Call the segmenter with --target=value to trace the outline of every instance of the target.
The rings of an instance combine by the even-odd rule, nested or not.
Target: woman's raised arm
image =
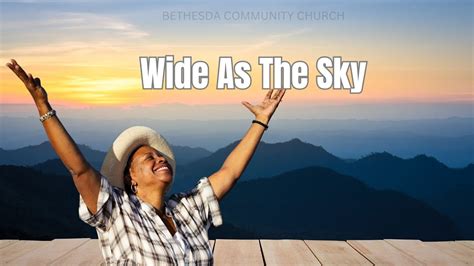
[[[252,124],[244,136],[239,143],[229,155],[221,167],[222,168],[208,178],[216,196],[219,200],[223,198],[226,193],[231,190],[245,169],[253,155],[261,139],[265,129],[265,127],[257,123],[252,123]],[[250,110],[255,116],[256,120],[267,125],[282,99],[286,90],[278,90],[274,93],[271,89],[266,95],[261,104],[257,105],[253,105],[247,102],[242,102],[242,104]]]
[[[42,123],[52,147],[71,174],[77,189],[81,195],[88,208],[92,213],[96,213],[97,209],[97,203],[100,186],[100,174],[87,162],[75,143],[62,124],[56,115],[52,115],[49,119],[44,120]],[[48,101],[47,93],[42,86],[39,78],[34,78],[31,74],[27,74],[16,61],[12,59],[7,65],[18,77],[24,84],[30,93],[37,107],[40,116],[44,115],[53,110]]]

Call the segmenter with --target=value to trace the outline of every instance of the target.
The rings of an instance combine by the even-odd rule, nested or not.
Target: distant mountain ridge
[[[272,143],[268,143],[261,141],[252,159],[240,179],[244,181],[268,176],[272,176],[283,172],[310,166],[323,165],[330,168],[340,166],[344,164],[345,160],[339,158],[326,151],[323,147],[302,142],[298,137],[286,142]],[[181,167],[177,172],[177,181],[181,186],[176,189],[186,189],[195,182],[195,179],[204,176],[208,176],[219,169],[222,165],[227,157],[240,141],[236,141],[231,144],[218,150],[210,156],[203,158]]]
[[[450,168],[433,157],[425,155],[420,155],[407,159],[403,159],[386,152],[372,153],[359,159],[341,159],[328,152],[322,147],[303,142],[298,139],[293,139],[287,142],[271,143],[260,142],[256,152],[239,182],[272,177],[287,172],[308,167],[318,166],[328,168],[342,174],[354,177],[373,188],[381,190],[388,189],[404,193],[428,204],[440,212],[452,218],[461,230],[464,236],[474,238],[474,205],[467,202],[474,202],[474,174],[474,164],[470,164],[463,168]],[[172,192],[180,192],[190,189],[200,177],[209,176],[220,168],[226,157],[239,142],[236,141],[207,156],[177,167],[177,174]],[[43,173],[60,174],[68,174],[61,162],[57,159],[32,166]],[[100,162],[92,163],[95,167],[100,168]]]
[[[32,145],[13,150],[7,150],[0,148],[0,165],[18,165],[29,166],[44,162],[48,160],[58,158],[55,152],[48,141],[46,141],[36,145]],[[105,156],[104,152],[91,149],[88,145],[78,144],[79,149],[87,159],[89,161],[93,162],[98,161],[102,161]]]
[[[293,137],[297,137],[306,142],[321,146],[342,158],[358,158],[375,151],[386,151],[403,158],[410,158],[419,153],[432,155],[450,167],[462,167],[474,161],[473,149],[474,145],[473,119],[472,115],[468,117],[457,117],[428,119],[388,120],[354,119],[300,119],[285,119],[280,116],[272,122],[270,131],[266,133],[264,138],[267,143],[274,143],[287,140]],[[200,119],[191,121],[187,116],[177,120],[164,120],[154,116],[140,116],[133,120],[117,117],[115,113],[108,113],[114,119],[108,119],[84,115],[85,110],[73,110],[71,114],[74,118],[62,113],[63,121],[78,143],[83,143],[102,151],[106,151],[114,138],[127,127],[135,125],[143,125],[159,130],[171,143],[192,147],[198,146],[214,151],[225,146],[242,137],[243,132],[250,124],[247,118],[243,119],[242,114],[238,115],[235,120],[226,116],[221,119],[209,121]],[[26,144],[39,143],[47,140],[45,133],[38,129],[38,120],[36,116],[31,116],[31,111],[35,111],[33,105],[28,117],[16,117],[0,116],[0,124],[5,125],[0,132],[0,147],[7,149],[16,149]],[[22,107],[13,112],[25,111]],[[379,107],[386,108],[386,103]]]
[[[345,166],[333,169],[341,173],[353,176],[372,187],[378,189],[389,189],[399,191],[429,204],[442,213],[452,218],[460,229],[465,237],[470,239],[474,238],[474,205],[469,203],[474,201],[474,164],[470,164],[464,168],[456,169],[450,168],[445,165],[434,158],[424,155],[419,155],[410,159],[401,159],[387,153],[373,154]]]
[[[407,159],[402,159],[385,152],[383,153],[374,153],[358,160],[354,162],[335,169],[337,171],[355,176],[374,187],[380,189],[395,189],[403,191],[409,194],[424,192],[428,193],[427,188],[432,192],[436,189],[444,189],[448,186],[454,186],[462,184],[469,185],[474,185],[474,165],[470,164],[464,168],[456,169],[450,168],[443,164],[433,157],[422,155],[418,155],[413,158]],[[426,185],[428,181],[430,186]]]
[[[274,176],[285,172],[310,166],[318,166],[332,169],[339,173],[355,177],[371,187],[378,189],[388,189],[401,192],[427,203],[443,213],[453,218],[466,237],[474,238],[474,205],[466,203],[474,201],[474,194],[469,194],[469,190],[474,190],[474,163],[462,168],[450,168],[433,157],[420,155],[407,159],[403,159],[386,152],[370,154],[358,160],[343,160],[329,153],[321,147],[317,146],[295,139],[289,142],[269,144],[261,142],[250,163],[242,176],[240,181],[252,180]],[[189,164],[179,169],[173,191],[180,191],[188,189],[202,176],[208,176],[218,170],[226,157],[237,143],[235,142],[217,151],[212,155]],[[465,188],[457,196],[444,198],[445,203],[439,202],[443,195],[455,195],[461,186]],[[461,206],[451,209],[447,206]]]
[[[474,185],[474,179],[468,177],[474,164],[470,164],[463,168],[450,168],[433,157],[421,154],[409,159],[402,159],[387,152],[373,153],[359,159],[342,159],[326,151],[323,147],[304,142],[296,138],[286,142],[272,143],[260,142],[255,154],[241,177],[241,181],[272,176],[283,172],[310,166],[318,166],[330,168],[342,173],[355,176],[377,188],[398,188],[393,186],[383,186],[383,179],[373,180],[388,167],[393,168],[390,173],[393,178],[393,173],[408,172],[421,173],[416,169],[433,170],[438,176],[452,176],[462,178],[461,183],[466,182]],[[186,165],[181,165],[177,172],[177,179],[182,186],[177,189],[186,189],[202,176],[208,176],[219,169],[228,155],[239,142],[235,141],[227,146],[218,150],[210,156],[200,159]]]
[[[212,229],[209,234],[215,237],[236,238],[293,238],[316,239],[417,238],[425,240],[438,240],[457,239],[459,235],[452,221],[422,202],[393,191],[378,191],[349,176],[345,176],[328,169],[317,167],[310,167],[284,173],[275,177],[238,183],[231,193],[222,201],[221,206],[225,227]],[[28,167],[14,166],[0,166],[0,205],[8,217],[0,220],[0,238],[39,239],[95,237],[95,230],[79,220],[78,213],[79,196],[70,177],[60,175],[44,174]]]
[[[30,166],[44,163],[49,160],[59,159],[58,158],[49,141],[45,141],[37,145],[32,145],[12,150],[7,150],[0,148],[0,165],[15,165]],[[186,164],[190,162],[210,155],[212,152],[200,147],[193,148],[185,146],[175,146],[171,145],[178,164]],[[88,161],[98,169],[100,169],[100,165],[105,157],[106,152],[95,150],[86,145],[78,144],[80,150]]]
[[[255,234],[260,238],[335,239],[339,240],[356,239],[410,238],[427,240],[442,239],[448,239],[459,236],[453,222],[426,204],[398,192],[389,190],[374,190],[352,177],[339,174],[327,168],[315,167],[309,167],[286,172],[274,177],[245,181],[238,184],[222,202],[224,217],[234,225]]]

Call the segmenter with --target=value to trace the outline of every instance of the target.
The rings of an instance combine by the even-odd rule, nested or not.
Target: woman
[[[187,193],[174,194],[167,201],[164,196],[170,188],[176,172],[176,164],[172,150],[162,136],[151,129],[144,127],[132,127],[121,133],[114,142],[106,156],[100,172],[96,171],[85,159],[49,104],[46,91],[41,85],[40,79],[28,74],[13,59],[7,65],[23,82],[30,93],[38,109],[40,118],[50,142],[59,157],[70,172],[80,196],[79,216],[83,221],[96,228],[100,242],[103,256],[107,264],[179,264],[212,264],[212,251],[208,240],[207,231],[211,223],[215,226],[221,225],[222,220],[218,203],[235,184],[243,172],[252,156],[272,116],[285,93],[285,90],[269,91],[261,104],[253,105],[247,102],[242,102],[256,117],[243,138],[226,159],[221,168],[211,176],[202,178],[194,189]]]

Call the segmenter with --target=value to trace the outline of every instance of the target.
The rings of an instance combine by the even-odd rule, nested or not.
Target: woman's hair
[[[128,157],[127,163],[124,169],[123,178],[124,184],[124,188],[127,194],[135,194],[131,189],[131,177],[130,173],[132,160],[133,156],[135,153],[141,146],[139,146],[133,150],[130,154],[129,159]]]

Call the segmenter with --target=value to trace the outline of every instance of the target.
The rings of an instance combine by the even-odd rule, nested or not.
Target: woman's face
[[[171,184],[173,180],[173,175],[171,165],[167,161],[165,157],[155,149],[147,145],[144,145],[139,148],[136,151],[132,156],[130,168],[131,177],[138,185],[138,189],[148,187],[152,188],[161,187],[166,190],[169,184]]]

